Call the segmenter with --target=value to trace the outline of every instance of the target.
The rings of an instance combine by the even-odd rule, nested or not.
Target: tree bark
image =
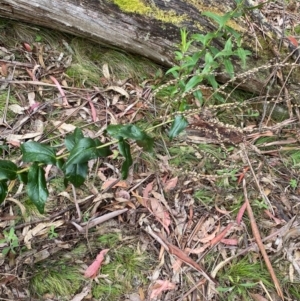
[[[215,25],[200,13],[204,11],[210,11],[221,15],[235,7],[235,2],[231,0],[225,0],[221,2],[217,0],[178,0],[174,1],[166,0],[66,0],[0,0],[0,16],[62,31],[87,38],[93,41],[109,46],[119,48],[131,53],[136,53],[165,66],[170,66],[174,64],[174,53],[176,46],[180,41],[180,28],[185,27],[190,33],[199,32],[205,33],[215,30]],[[254,38],[247,33],[248,26],[241,18],[238,22],[234,21],[230,24],[234,29],[243,33],[246,47],[255,54],[248,61],[248,69],[257,67],[267,63],[273,55],[270,49],[261,50],[262,55],[257,54]],[[256,93],[260,92],[265,80],[270,73],[265,71],[260,75],[240,87]],[[230,78],[224,74],[218,79],[224,83]],[[215,41],[221,48],[225,41]],[[242,71],[237,62],[235,66],[237,71]]]

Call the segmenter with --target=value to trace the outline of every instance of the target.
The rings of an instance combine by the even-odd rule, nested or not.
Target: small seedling
[[[18,238],[15,233],[15,229],[11,227],[9,232],[5,231],[3,232],[4,236],[4,239],[0,240],[0,244],[3,243],[7,244],[7,246],[3,248],[2,253],[5,257],[9,252],[12,252],[13,254],[17,253],[15,252],[15,248],[19,247],[19,243]]]
[[[54,225],[52,225],[49,230],[48,235],[49,238],[52,239],[58,237],[58,233],[55,232],[55,228]]]
[[[296,179],[291,179],[289,183],[289,184],[292,189],[296,189],[298,185],[298,183]]]

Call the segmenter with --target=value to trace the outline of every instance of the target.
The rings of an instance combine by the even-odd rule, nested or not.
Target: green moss
[[[172,11],[164,11],[159,9],[153,5],[146,5],[143,1],[139,0],[113,0],[114,4],[118,5],[121,10],[128,13],[137,13],[137,14],[153,16],[154,18],[163,22],[175,24],[179,24],[188,18],[188,16],[186,15],[178,16],[175,11],[171,10]]]
[[[63,265],[59,263],[55,265],[50,265],[46,267],[36,266],[36,273],[31,280],[30,285],[30,289],[34,296],[35,295],[42,296],[47,293],[54,294],[65,298],[59,300],[70,300],[69,297],[75,294],[77,290],[79,290],[83,280],[81,273],[75,267]]]
[[[107,276],[99,279],[99,283],[94,283],[92,289],[93,297],[98,298],[109,298],[109,300],[120,300],[121,296],[132,291],[135,285],[141,286],[146,283],[147,272],[149,272],[150,260],[147,260],[147,254],[141,253],[130,247],[123,247],[117,250],[109,252],[110,254],[111,260],[109,264],[105,265],[101,268],[101,274]]]

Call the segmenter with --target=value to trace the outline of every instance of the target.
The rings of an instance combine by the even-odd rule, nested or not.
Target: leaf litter
[[[299,149],[294,147],[287,127],[282,137],[276,134],[275,141],[260,142],[258,152],[251,150],[248,163],[244,156],[227,157],[223,162],[212,160],[208,151],[205,158],[199,159],[196,154],[202,151],[200,146],[191,146],[191,142],[167,142],[166,137],[161,137],[161,146],[155,145],[156,156],[148,157],[143,153],[142,146],[132,143],[133,165],[126,180],[121,180],[122,159],[117,148],[105,163],[94,159],[89,166],[89,179],[85,185],[77,189],[75,198],[69,185],[64,189],[55,165],[49,166],[47,178],[56,181],[56,187],[50,191],[44,215],[39,214],[12,180],[10,184],[9,196],[1,208],[0,228],[5,229],[14,229],[17,237],[1,234],[0,250],[9,246],[14,238],[18,246],[9,252],[9,257],[1,256],[1,296],[12,299],[22,296],[26,298],[39,295],[45,301],[49,296],[48,292],[36,289],[21,275],[29,273],[32,279],[39,268],[37,264],[54,265],[66,255],[74,259],[66,263],[81,269],[82,280],[80,289],[62,297],[71,300],[91,300],[110,295],[84,283],[83,275],[97,279],[99,286],[114,288],[112,274],[109,269],[111,263],[118,258],[117,248],[130,247],[130,252],[156,258],[139,268],[148,281],[127,277],[133,282],[111,300],[121,300],[125,295],[141,300],[191,300],[240,300],[230,296],[230,290],[238,294],[242,292],[256,300],[265,300],[276,291],[290,301],[300,295],[298,286],[300,281],[299,246],[299,220],[297,213],[299,198],[299,154],[290,151]],[[104,132],[108,125],[129,124],[142,121],[149,127],[157,110],[165,111],[164,105],[154,103],[151,85],[156,84],[157,79],[149,77],[146,83],[133,78],[117,79],[108,61],[99,66],[98,83],[92,83],[86,78],[74,79],[68,75],[68,68],[72,66],[73,57],[67,50],[61,51],[46,42],[35,43],[18,41],[20,55],[15,55],[12,47],[1,47],[4,54],[1,59],[1,75],[5,77],[1,84],[1,92],[10,94],[6,105],[7,116],[1,125],[1,139],[9,143],[4,155],[20,164],[18,156],[20,145],[28,140],[49,143],[55,148],[76,127],[81,127],[85,135],[92,138],[98,137],[102,143],[109,142]],[[261,270],[257,270],[257,275],[243,274],[244,270],[248,271],[257,261],[266,270],[265,264],[275,268],[281,285],[267,275],[260,279]],[[252,205],[260,236],[256,237],[247,214],[247,194]],[[275,137],[274,131],[248,135],[249,142],[254,144],[263,137]],[[192,171],[203,170],[211,177],[201,178],[176,168],[192,166]],[[124,273],[119,271],[122,259],[113,268],[119,282],[125,284]],[[233,273],[234,267],[244,257],[249,262]],[[258,246],[262,244],[270,261],[261,258]],[[237,162],[240,174],[227,175]],[[286,155],[278,156],[277,145],[286,149]],[[104,256],[110,248],[110,263],[103,262]],[[171,129],[170,137],[175,138],[178,129]],[[50,293],[52,300],[61,300],[60,296]],[[255,283],[255,289],[246,288],[251,281]],[[296,179],[296,184],[292,188],[291,179]],[[213,146],[211,151],[218,152],[219,148]],[[36,121],[42,122],[38,131]],[[83,269],[92,262],[84,274]],[[38,51],[36,55],[33,51],[34,46]],[[111,247],[115,238],[117,243]],[[280,287],[286,288],[282,293]]]

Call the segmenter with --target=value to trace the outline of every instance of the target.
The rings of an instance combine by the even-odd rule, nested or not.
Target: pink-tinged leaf
[[[26,51],[31,52],[32,52],[32,48],[31,47],[28,43],[24,42],[23,45]]]
[[[221,239],[221,242],[226,245],[230,245],[235,246],[238,244],[238,240],[236,239],[230,238],[232,239]]]
[[[264,210],[265,214],[270,218],[273,219],[276,224],[276,225],[280,225],[282,222],[282,221],[274,216],[270,211],[266,210]]]
[[[238,225],[240,225],[241,221],[247,206],[246,202],[245,202],[240,209],[237,216],[236,221]]]
[[[96,110],[94,104],[91,99],[89,95],[87,97],[89,104],[91,108],[91,113],[93,122],[96,122],[97,121],[97,117]]]
[[[103,261],[104,259],[104,257],[109,250],[110,249],[105,249],[101,251],[96,258],[96,260],[89,266],[85,272],[84,276],[92,279],[96,277]]]
[[[218,235],[211,241],[211,245],[213,246],[223,239],[226,235],[233,225],[233,223],[229,223],[231,224],[228,224],[226,228]]]
[[[148,183],[143,192],[143,196],[145,203],[147,203],[149,198],[149,194],[153,187],[153,182],[149,182],[151,183]]]
[[[171,191],[172,190],[177,186],[178,178],[179,177],[175,177],[171,179],[166,182],[164,186],[164,190],[167,192]]]
[[[196,249],[186,248],[186,251],[188,251],[188,253],[195,254],[201,254],[211,245],[209,242],[205,244],[201,247]]]
[[[29,108],[29,112],[33,112],[37,110],[36,109],[40,106],[40,103],[38,102],[36,102],[32,104]]]
[[[150,299],[156,298],[157,297],[164,291],[171,290],[175,289],[176,285],[176,284],[169,282],[171,281],[165,280],[157,280],[155,284],[152,289],[151,296],[150,294]]]
[[[220,226],[219,224],[216,229],[210,234],[208,234],[204,237],[203,238],[199,238],[199,241],[202,243],[206,243],[211,241],[216,237],[216,233],[219,232]]]
[[[298,47],[298,42],[293,36],[289,36],[287,37],[292,44],[296,47]]]
[[[169,214],[164,207],[158,200],[154,198],[150,198],[151,211],[159,222],[161,223],[169,235],[169,228],[168,228],[171,222],[171,220]]]
[[[117,183],[110,188],[113,188],[118,187],[127,188],[128,186],[126,181],[117,181],[119,180],[115,178],[111,178],[107,180],[102,184],[101,189],[105,190],[106,189],[111,186],[115,181]]]
[[[231,212],[224,209],[224,210],[217,207],[219,206],[215,205],[215,208],[219,213],[230,216],[230,214]]]
[[[50,78],[56,86],[58,89],[61,95],[63,100],[63,104],[64,106],[68,106],[68,107],[70,106],[65,95],[65,93],[61,86],[55,77],[51,76],[50,77]]]
[[[33,81],[35,81],[35,77],[32,71],[27,68],[26,69],[26,70],[28,74]]]
[[[268,299],[267,299],[262,296],[258,294],[250,293],[250,294],[254,301],[268,301]]]

